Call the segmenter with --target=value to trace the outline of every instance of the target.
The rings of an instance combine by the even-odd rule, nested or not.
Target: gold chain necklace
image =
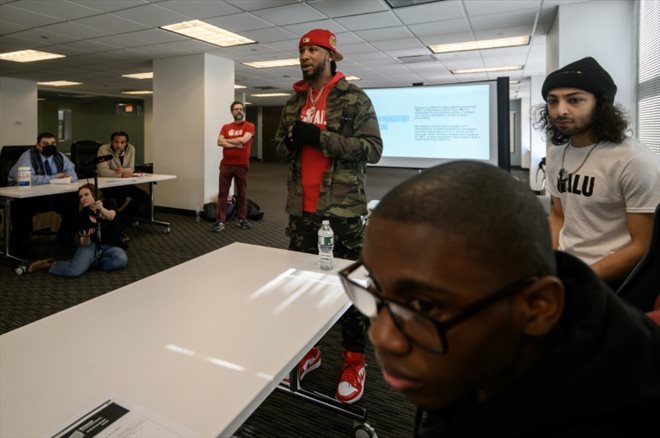
[[[321,97],[323,93],[325,86],[326,85],[322,86],[317,95],[315,99],[313,96],[313,90],[311,86],[311,84],[308,91],[308,97],[310,101],[311,106],[310,108],[313,114],[314,111],[315,113],[315,106]]]

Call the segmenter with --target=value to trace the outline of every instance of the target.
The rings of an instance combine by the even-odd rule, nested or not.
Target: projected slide
[[[429,165],[433,165],[438,160],[470,159],[488,161],[493,159],[491,144],[494,140],[491,133],[493,120],[491,96],[491,86],[487,83],[379,89],[365,89],[375,107],[384,144],[383,158],[387,161],[387,157],[411,159],[430,159]]]

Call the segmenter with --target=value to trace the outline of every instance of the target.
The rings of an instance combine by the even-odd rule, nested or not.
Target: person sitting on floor
[[[111,271],[123,269],[127,264],[128,260],[126,252],[121,247],[120,235],[115,219],[117,214],[114,208],[106,208],[101,200],[94,200],[95,187],[93,184],[85,184],[79,188],[78,192],[81,208],[76,225],[80,242],[71,261],[56,261],[52,258],[36,260],[29,265],[27,272],[31,273],[39,270],[48,269],[51,274],[69,277],[77,277],[87,272],[89,268],[96,264],[104,271]]]
[[[385,381],[419,408],[415,427],[417,437],[657,437],[657,415],[660,410],[660,328],[641,312],[619,299],[586,263],[567,253],[552,250],[550,231],[543,208],[528,187],[496,167],[478,162],[456,161],[427,170],[391,190],[371,214],[360,261],[339,272],[340,277],[353,304],[372,321],[368,332]]]

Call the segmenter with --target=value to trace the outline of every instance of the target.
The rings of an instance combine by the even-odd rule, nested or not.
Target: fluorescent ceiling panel
[[[299,58],[290,58],[288,59],[284,59],[268,61],[264,61],[246,62],[241,64],[255,68],[269,68],[299,65]]]
[[[507,71],[511,71],[520,70],[524,67],[521,65],[510,65],[512,66],[489,67],[479,68],[475,68],[455,69],[451,70],[452,74],[461,74],[482,73],[494,72]]]
[[[507,47],[514,47],[528,45],[530,40],[530,36],[518,36],[516,37],[502,38],[496,39],[472,41],[454,43],[430,45],[429,47],[435,54],[442,53],[461,52],[468,51],[489,49]]]
[[[9,52],[0,54],[0,59],[9,61],[20,62],[32,62],[50,59],[62,58],[66,56],[52,53],[33,50],[23,50],[21,51]]]
[[[193,20],[160,27],[163,29],[216,45],[222,47],[227,47],[239,45],[255,43],[255,41],[204,22],[200,20]]]

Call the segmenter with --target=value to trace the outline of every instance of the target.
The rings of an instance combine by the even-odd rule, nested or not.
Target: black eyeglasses
[[[347,294],[358,310],[370,319],[376,319],[382,307],[386,307],[392,319],[400,332],[404,334],[410,341],[430,351],[441,354],[446,354],[448,350],[447,338],[446,334],[448,330],[492,305],[507,297],[517,294],[539,279],[534,275],[512,283],[480,300],[475,301],[457,312],[451,318],[441,321],[433,318],[424,313],[405,304],[380,297],[370,290],[371,286],[365,276],[355,277],[355,272],[364,264],[359,261],[350,265],[338,273]]]

